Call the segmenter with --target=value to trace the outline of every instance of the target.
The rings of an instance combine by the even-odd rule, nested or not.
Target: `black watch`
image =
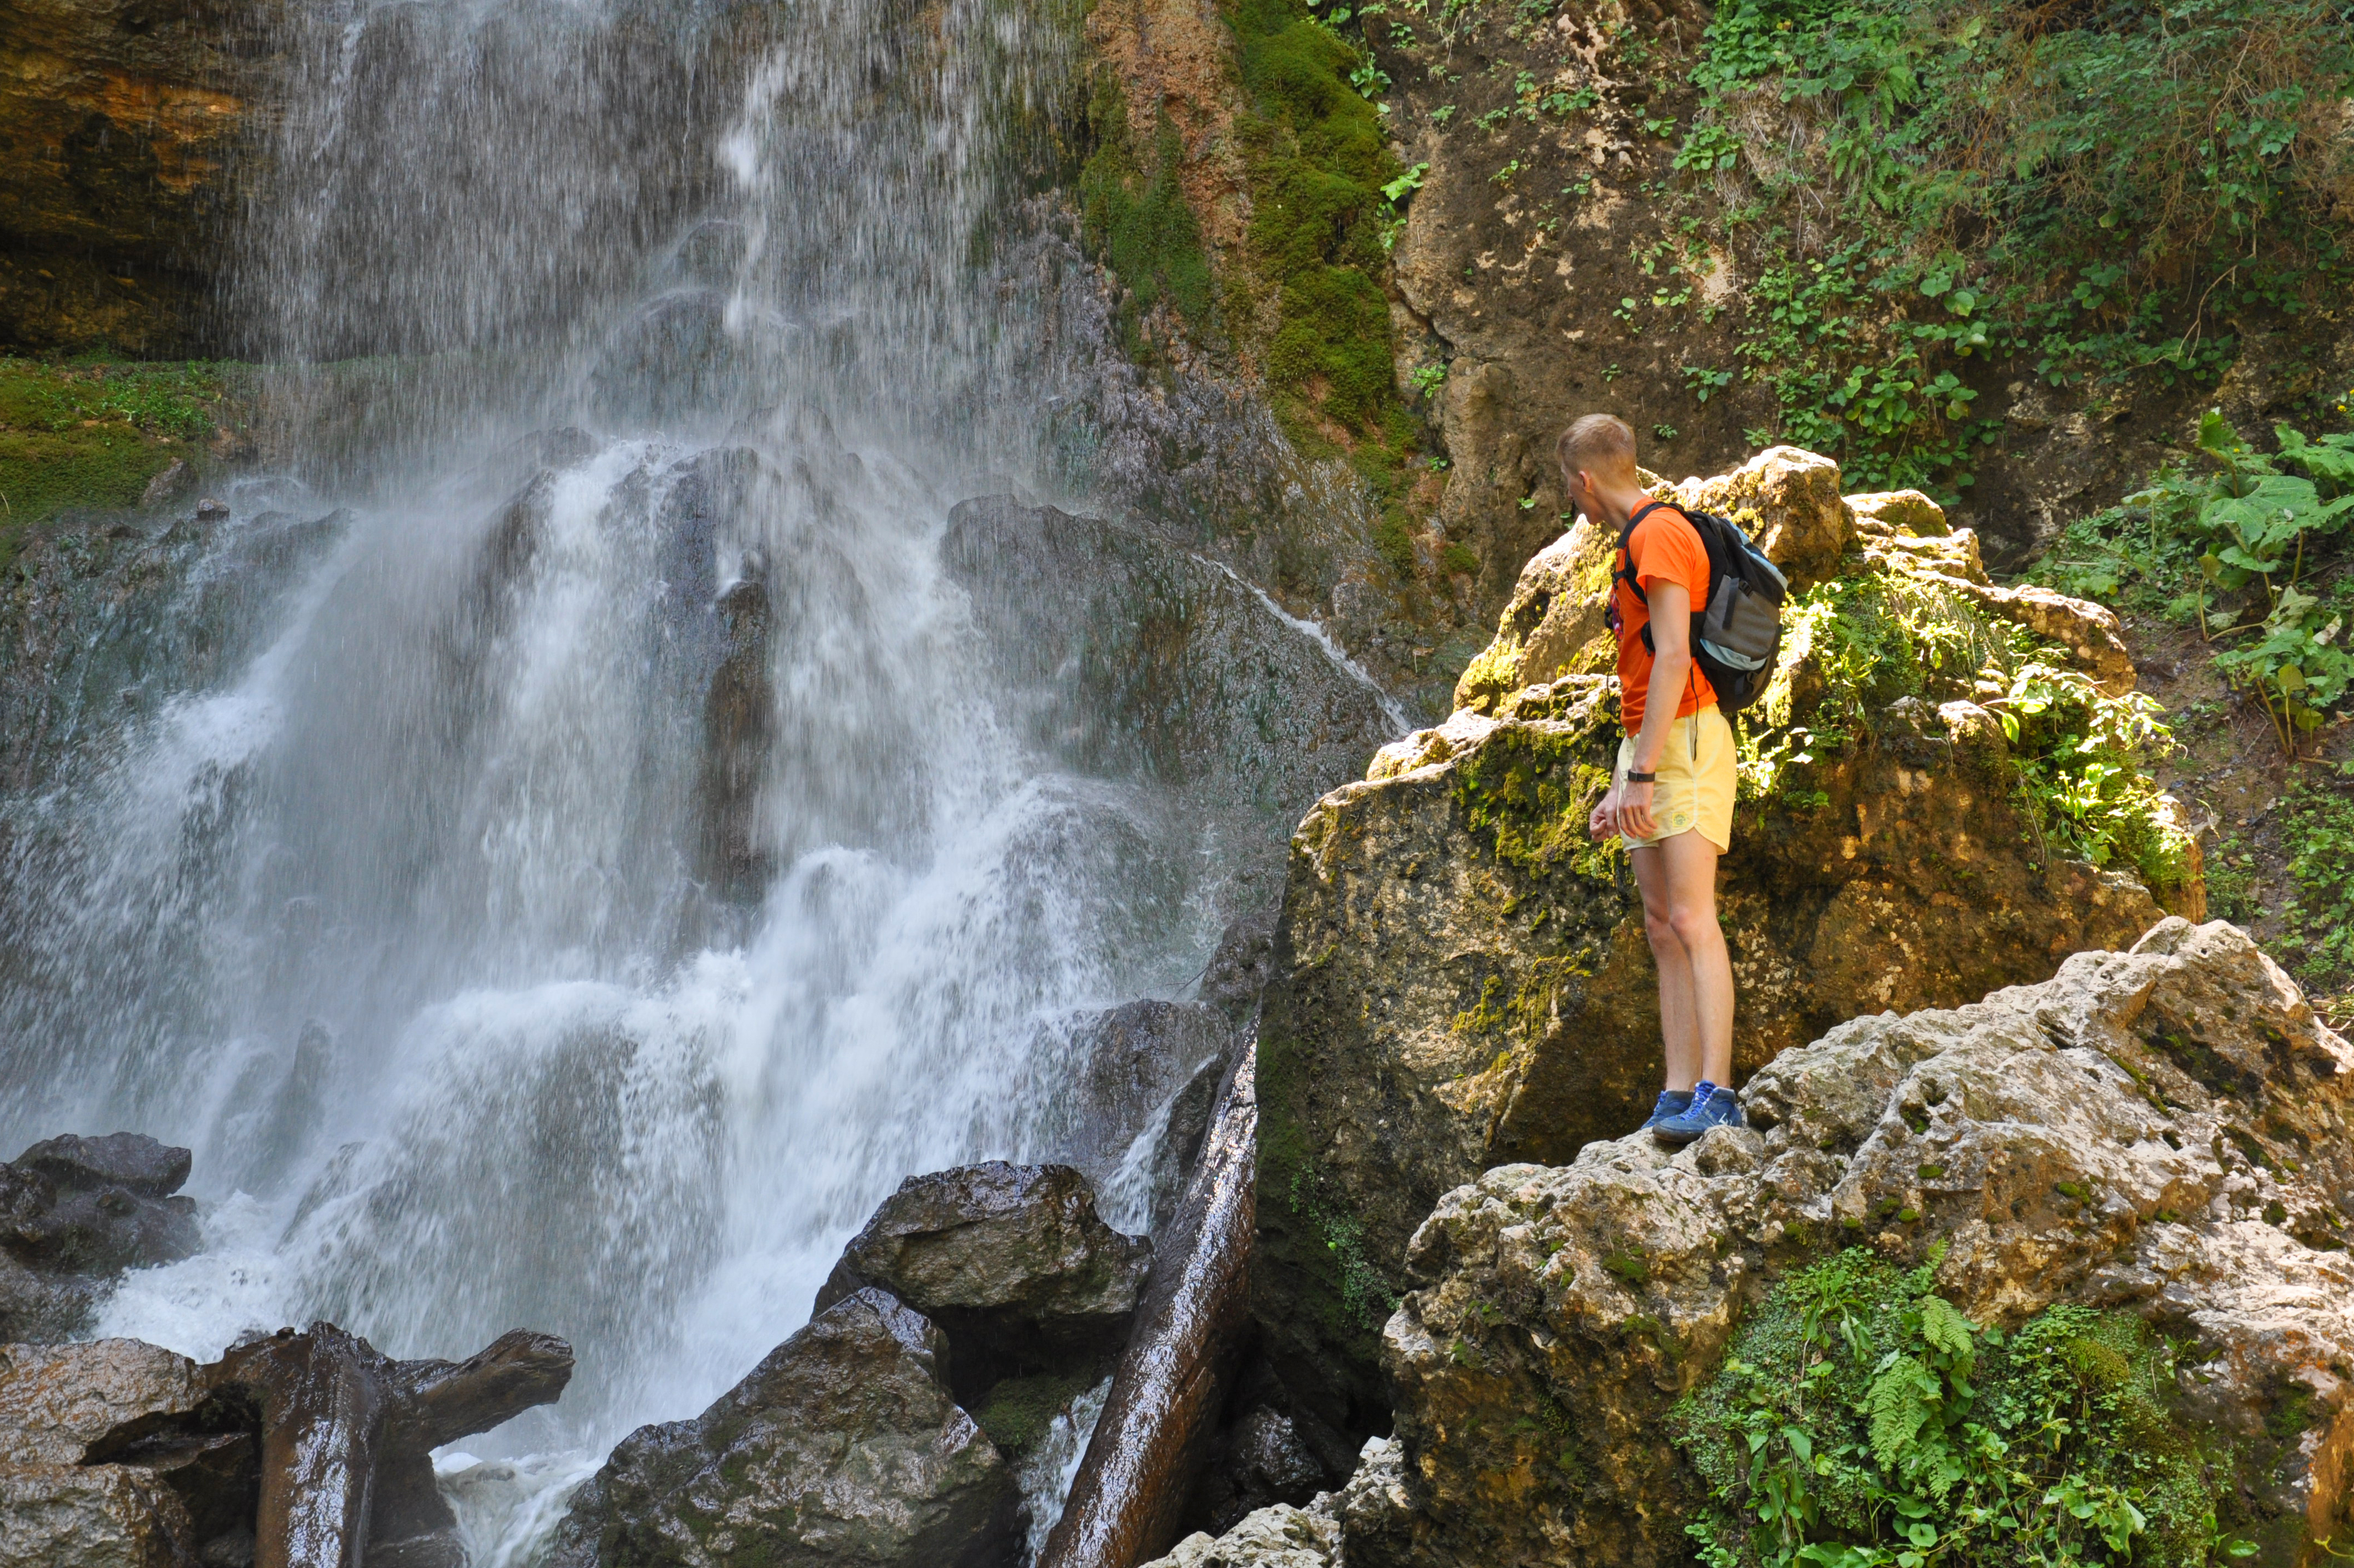
[[[1628,771],[1624,777],[1624,783],[1656,783],[1657,772],[1643,772]]]

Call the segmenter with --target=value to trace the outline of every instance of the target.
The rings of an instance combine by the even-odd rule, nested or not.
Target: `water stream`
[[[995,265],[1030,128],[1068,86],[1074,20],[1044,0],[813,0],[769,9],[603,0],[340,0],[301,22],[299,91],[238,243],[257,351],[311,366],[275,394],[338,432],[281,473],[244,481],[169,615],[200,614],[207,575],[335,508],[245,617],[250,656],[142,713],[111,758],[29,807],[5,916],[16,955],[0,1012],[10,1046],[0,1129],[16,1139],[126,1127],[194,1147],[207,1251],[127,1283],[101,1326],[209,1357],[246,1330],[327,1316],[398,1355],[462,1355],[516,1325],[567,1335],[582,1370],[562,1404],[467,1446],[496,1466],[461,1485],[480,1562],[513,1562],[550,1520],[545,1494],[639,1422],[692,1414],[799,1325],[846,1234],[910,1171],[1048,1150],[1070,1080],[1063,1019],[1138,995],[1176,995],[1201,969],[1225,912],[1198,828],[1146,785],[1061,773],[1018,738],[936,546],[949,505],[995,475],[1040,471],[1025,294]],[[1118,1222],[1138,1227],[1148,1195],[1124,1182]],[[335,422],[365,393],[390,414]]]

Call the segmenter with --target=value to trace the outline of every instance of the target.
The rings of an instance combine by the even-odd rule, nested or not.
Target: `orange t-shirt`
[[[1710,567],[1705,547],[1689,518],[1671,505],[1662,505],[1646,514],[1634,529],[1615,564],[1623,572],[1631,557],[1635,577],[1648,595],[1659,581],[1683,586],[1695,609],[1705,605]],[[1614,578],[1623,727],[1629,738],[1638,732],[1647,705],[1649,686],[1655,661],[1641,634],[1649,619],[1649,609],[1621,578]],[[1717,700],[1712,686],[1695,662],[1690,672],[1676,717],[1687,717]]]

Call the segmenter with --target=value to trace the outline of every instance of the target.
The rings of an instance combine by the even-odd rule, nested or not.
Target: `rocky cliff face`
[[[1493,644],[1465,677],[1463,711],[1377,756],[1368,779],[1328,795],[1299,824],[1262,1031],[1259,1319],[1288,1383],[1334,1425],[1361,1435],[1384,1424],[1373,1340],[1394,1301],[1408,1238],[1443,1192],[1500,1163],[1563,1160],[1638,1123],[1659,1083],[1656,980],[1624,852],[1585,835],[1619,742],[1613,683],[1589,671],[1608,661],[1596,592],[1606,578],[1608,542],[1583,525],[1530,564]],[[1781,672],[1745,725],[1744,785],[1719,895],[1737,984],[1736,1073],[1744,1077],[1791,1048],[1856,1015],[1960,1004],[2002,986],[2047,979],[2070,951],[2126,946],[2161,916],[2159,899],[2195,900],[2195,870],[2163,853],[2097,866],[2056,854],[2021,784],[2034,737],[2022,729],[2016,757],[2000,721],[2013,670],[2065,666],[2068,648],[2011,640],[2008,591],[1987,585],[1968,535],[1897,533],[1882,497],[1840,501],[1834,466],[1786,449],[1694,490],[1698,500],[1740,515],[1813,590],[1793,609]],[[2144,794],[2142,830],[2179,850],[2160,802]],[[2109,657],[2095,609],[2075,634],[2088,663]]]
[[[0,344],[37,351],[106,344],[139,356],[186,355],[206,342],[209,313],[206,293],[239,193],[231,177],[275,111],[273,7],[262,0],[225,0],[186,7],[77,0],[11,0],[0,28]]]

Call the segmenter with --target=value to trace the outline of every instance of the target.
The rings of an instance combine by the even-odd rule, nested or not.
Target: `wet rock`
[[[1279,901],[1270,901],[1259,908],[1249,910],[1230,922],[1204,972],[1199,987],[1201,1001],[1223,1009],[1238,1022],[1255,1009],[1264,989],[1273,977],[1274,933],[1280,912]]]
[[[1233,1047],[1234,1030],[1225,1014],[1213,1006],[1145,999],[1094,1015],[1072,1029],[1068,1054],[1078,1065],[1069,1110],[1073,1129],[1059,1141],[1058,1158],[1078,1168],[1101,1192],[1118,1172],[1135,1140],[1147,1126],[1200,1073],[1222,1069]],[[1194,1120],[1192,1129],[1196,1140],[1203,1122]]]
[[[37,1144],[0,1171],[0,1340],[28,1342],[58,1340],[79,1330],[123,1270],[175,1261],[195,1253],[200,1242],[194,1200],[174,1195],[189,1172],[190,1153],[138,1135],[119,1132],[100,1139],[68,1135]]]
[[[206,1365],[132,1340],[0,1349],[0,1542],[56,1541],[59,1556],[0,1554],[2,1563],[164,1563],[233,1568],[253,1561],[336,1568],[408,1568],[463,1563],[456,1524],[432,1478],[430,1450],[558,1396],[572,1369],[567,1347],[544,1335],[511,1333],[467,1361],[394,1361],[329,1324],[256,1340]]]
[[[852,1241],[815,1301],[818,1314],[868,1287],[879,1287],[938,1326],[955,1350],[941,1373],[968,1403],[1002,1378],[1061,1369],[1105,1356],[1124,1342],[1153,1255],[1150,1242],[1115,1232],[1098,1217],[1087,1179],[1073,1167],[993,1161],[907,1179]]]
[[[1249,1293],[1257,1168],[1257,1122],[1254,1051],[1246,1049],[1227,1072],[1201,1159],[1175,1216],[1157,1242],[1155,1272],[1134,1333],[1119,1359],[1104,1407],[1070,1487],[1065,1508],[1038,1556],[1037,1568],[1121,1568],[1166,1549],[1182,1534],[1186,1507],[1209,1449],[1249,1327]]]
[[[1384,695],[1235,573],[1158,538],[1098,519],[1023,506],[1004,496],[965,501],[954,510],[941,549],[946,568],[971,593],[974,614],[1001,670],[1027,699],[1020,710],[1037,742],[1088,774],[1148,778],[1174,790],[1201,821],[1215,826],[1233,870],[1235,908],[1273,902],[1284,835],[1300,806],[1359,771],[1364,756],[1400,729]]]
[[[151,1472],[125,1466],[0,1466],[0,1563],[44,1568],[188,1568],[197,1561],[186,1512],[171,1489]]]
[[[1743,1315],[1783,1274],[1849,1244],[1910,1266],[1942,1253],[1935,1287],[1979,1322],[2009,1324],[2058,1301],[2137,1312],[2181,1345],[2178,1396],[2186,1415],[2235,1447],[2241,1494],[2231,1501],[2273,1562],[2299,1561],[2296,1542],[2342,1534],[2354,1499],[2354,1269],[2342,1239],[2354,1224],[2354,1049],[2319,1022],[2293,983],[2235,927],[2167,920],[2127,952],[2078,953],[2044,984],[2008,989],[1960,1009],[1861,1018],[1776,1059],[1744,1092],[1755,1130],[1717,1132],[1674,1157],[1640,1136],[1591,1145],[1566,1167],[1502,1167],[1447,1195],[1411,1244],[1412,1291],[1384,1333],[1402,1457],[1395,1483],[1373,1488],[1348,1529],[1352,1568],[1541,1561],[1681,1562],[1691,1484],[1659,1422],[1670,1404],[1712,1371]]]
[[[710,1568],[991,1568],[1012,1560],[1016,1546],[1018,1492],[1013,1473],[985,1435],[951,1396],[945,1376],[949,1345],[937,1328],[882,1290],[866,1287],[833,1302],[697,1419],[641,1428],[624,1440],[573,1503],[554,1541],[551,1568],[633,1568],[642,1563]]]
[[[101,1138],[67,1135],[37,1143],[19,1156],[15,1165],[40,1171],[67,1190],[97,1190],[114,1185],[145,1197],[166,1197],[177,1192],[191,1172],[192,1156],[186,1149],[169,1148],[143,1136],[120,1132]]]

